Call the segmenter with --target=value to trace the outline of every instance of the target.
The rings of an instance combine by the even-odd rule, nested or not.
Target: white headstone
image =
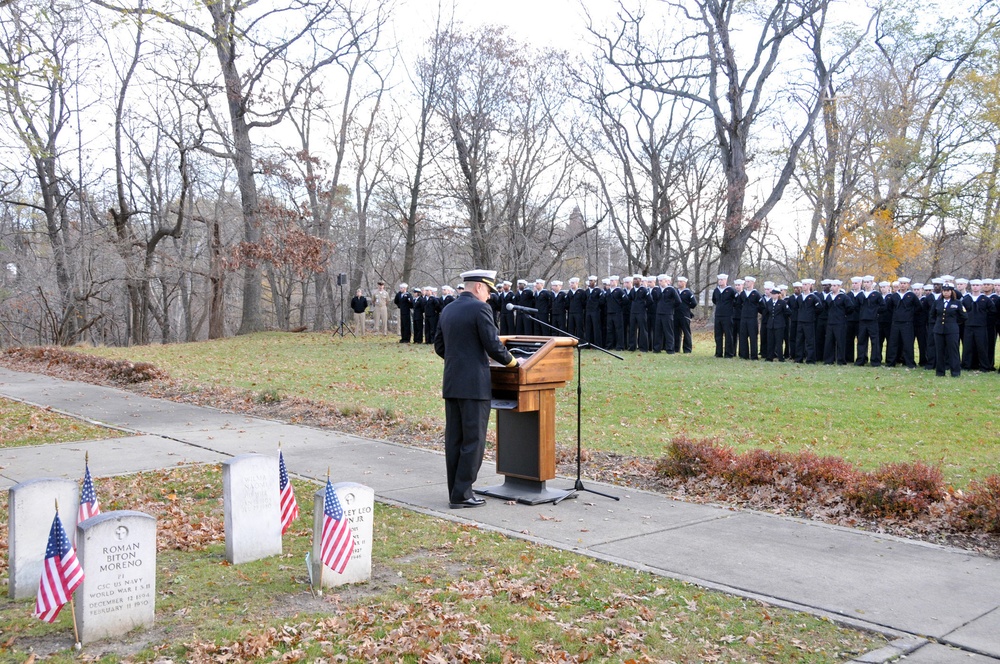
[[[104,638],[120,635],[140,626],[150,626],[154,623],[156,587],[156,519],[150,515],[133,511],[111,511],[86,520],[77,527],[77,555],[84,569],[85,579],[75,593],[77,619],[81,642],[88,643]]]
[[[55,511],[55,501],[58,500],[60,518],[64,528],[72,543],[75,537],[80,488],[76,481],[63,479],[41,478],[18,483],[9,489],[8,510],[8,530],[9,596],[13,599],[35,598],[38,589],[48,537]]]
[[[320,550],[323,525],[325,488],[318,490],[315,495],[313,548],[310,556],[313,584],[315,588],[332,587],[366,581],[371,578],[371,563],[373,532],[374,502],[374,491],[371,487],[351,482],[344,482],[332,484],[344,513],[344,517],[348,520],[354,543],[353,553],[344,571],[340,574],[322,564]]]
[[[281,554],[282,550],[280,519],[279,468],[277,457],[254,454],[244,454],[223,463],[223,488],[226,558],[230,563],[237,564]]]

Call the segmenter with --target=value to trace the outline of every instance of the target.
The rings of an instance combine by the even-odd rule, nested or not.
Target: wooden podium
[[[480,494],[533,505],[548,502],[557,502],[574,494],[574,490],[553,490],[546,487],[546,481],[555,478],[555,391],[573,378],[573,359],[576,340],[568,337],[524,336],[501,336],[501,340],[516,358],[525,358],[519,367],[507,368],[491,361],[492,406],[497,412],[497,472],[506,476],[504,484],[475,490]]]

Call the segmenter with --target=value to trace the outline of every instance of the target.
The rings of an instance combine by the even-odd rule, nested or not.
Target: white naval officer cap
[[[477,282],[484,283],[488,287],[490,291],[495,291],[496,270],[486,270],[481,269],[477,270],[472,270],[461,273],[460,276],[463,282]]]

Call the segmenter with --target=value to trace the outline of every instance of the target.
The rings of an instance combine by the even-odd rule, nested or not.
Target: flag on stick
[[[84,572],[59,518],[57,511],[51,526],[33,616],[50,623],[55,621],[63,605],[72,599],[72,594],[84,579]]]
[[[321,559],[324,565],[338,573],[342,574],[354,550],[354,542],[348,521],[345,517],[343,510],[335,491],[328,477],[325,489],[323,527],[321,538]]]
[[[94,516],[98,516],[101,512],[89,469],[89,459],[85,464],[85,475],[82,487],[77,522],[79,523]]]
[[[284,535],[292,523],[299,515],[299,509],[287,471],[282,452],[279,450],[279,484],[280,500],[281,522],[281,533]]]

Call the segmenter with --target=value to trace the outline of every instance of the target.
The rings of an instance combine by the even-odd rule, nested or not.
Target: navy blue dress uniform
[[[821,283],[822,288],[822,292],[817,292],[824,305],[823,309],[817,312],[815,326],[816,331],[815,336],[815,343],[817,360],[821,360],[825,350],[826,330],[828,322],[829,309],[829,305],[831,301],[830,292],[832,280],[828,279],[823,279]]]
[[[936,301],[933,313],[933,324],[932,328],[936,346],[936,375],[945,376],[946,369],[950,369],[952,377],[958,377],[961,373],[961,363],[959,355],[959,343],[960,325],[967,316],[961,299],[952,297],[954,286],[949,283],[943,286],[943,295]]]
[[[625,296],[625,290],[618,284],[619,276],[610,277],[610,289],[605,297],[606,315],[606,331],[605,340],[607,348],[622,351],[625,346],[625,329],[623,315],[623,300]]]
[[[599,346],[603,346],[603,335],[601,321],[601,314],[602,292],[598,285],[596,276],[592,276],[588,278],[588,285],[586,302],[585,307],[585,328],[584,337],[585,341]]]
[[[924,358],[926,362],[923,366],[925,370],[935,370],[936,366],[936,345],[933,330],[933,313],[936,301],[940,296],[940,280],[934,279],[931,284],[931,288],[925,288],[925,293],[920,300],[920,304],[926,318],[925,339],[925,349]]]
[[[715,357],[720,358],[724,357],[731,358],[735,356],[735,338],[733,321],[736,292],[734,288],[727,285],[728,275],[724,274],[718,274],[718,284],[712,294],[712,300],[714,307],[714,332],[716,348]]]
[[[891,295],[892,320],[886,360],[886,365],[892,367],[901,362],[906,368],[915,368],[914,353],[914,332],[913,323],[914,313],[919,304],[918,297],[908,289],[909,278],[900,278],[901,287],[900,291]]]
[[[824,352],[824,364],[831,364],[846,365],[847,329],[849,318],[856,308],[854,297],[848,293],[839,291],[840,280],[833,280],[833,289],[830,294],[826,308],[828,314]]]
[[[412,321],[413,339],[414,343],[419,344],[424,343],[424,306],[426,299],[421,290],[415,290],[413,294],[412,303]]]
[[[518,304],[516,292],[510,290],[511,282],[505,281],[503,284],[503,289],[498,292],[500,310],[499,329],[501,335],[513,335],[516,333],[515,324],[515,312],[506,308],[506,304]]]
[[[560,288],[563,286],[562,281],[552,281],[551,284],[553,288],[553,296],[551,316],[551,324],[561,330],[567,331],[568,318],[568,293]],[[556,331],[550,331],[550,334],[556,335]]]
[[[424,307],[424,332],[425,344],[432,344],[435,336],[442,305],[441,300],[434,294],[437,289],[429,288],[424,291],[431,291],[425,294]]]
[[[551,291],[544,288],[544,281],[540,280],[536,282],[536,289],[534,293],[534,308],[538,309],[538,312],[532,315],[539,321],[530,321],[533,325],[534,334],[540,336],[553,336],[556,334],[546,326],[538,322],[541,321],[547,324],[551,324],[551,318],[553,299],[553,295]],[[543,288],[537,288],[539,284]]]
[[[408,284],[401,283],[393,301],[399,310],[400,332],[400,343],[410,343],[411,337],[411,313],[413,302],[413,297],[408,291]]]
[[[765,361],[785,361],[783,354],[783,344],[787,328],[788,308],[787,300],[777,297],[781,291],[777,289],[772,289],[770,294],[775,297],[770,297],[764,301],[763,305],[767,313],[767,344],[764,354]]]
[[[963,351],[962,356],[962,368],[969,370],[992,371],[993,367],[987,347],[988,337],[988,332],[993,333],[989,327],[990,317],[995,311],[995,306],[991,299],[979,291],[982,284],[981,280],[975,279],[969,282],[973,292],[965,295],[962,300],[964,308],[967,314],[962,342]]]
[[[670,354],[675,353],[674,330],[676,309],[680,304],[680,298],[676,289],[671,285],[665,284],[657,286],[658,294],[653,297],[655,304],[655,314],[652,347],[654,353],[665,351]],[[660,275],[659,280],[666,283],[670,278],[665,275]]]
[[[802,283],[797,281],[793,283],[793,292],[785,298],[786,302],[786,315],[788,320],[785,359],[797,360],[796,344],[798,307],[801,301],[800,296],[802,289]]]
[[[803,293],[800,294],[797,312],[796,362],[801,363],[812,364],[816,362],[816,317],[825,307],[822,296],[810,290],[807,293],[804,287]],[[811,286],[815,281],[811,279],[806,279],[802,282],[804,286]]]
[[[857,349],[855,366],[864,366],[869,360],[869,343],[871,350],[870,363],[874,368],[882,364],[881,345],[879,335],[879,325],[878,321],[880,313],[884,308],[883,296],[874,286],[873,280],[865,276],[865,282],[866,290],[862,290],[856,299],[859,319],[858,327]]]
[[[880,353],[883,358],[886,357],[886,353],[888,341],[892,327],[892,321],[893,309],[895,298],[890,297],[892,294],[889,289],[890,283],[882,280],[879,284],[880,293],[883,295],[883,305],[878,317]]]
[[[652,305],[652,300],[647,288],[641,285],[641,278],[633,278],[633,288],[629,295],[630,313],[628,335],[628,350],[648,352],[649,348],[648,342],[647,311]]]
[[[517,304],[523,307],[534,308],[535,295],[533,290],[527,287],[527,282],[524,280],[518,280],[517,285],[518,289],[517,298]],[[526,313],[518,312],[516,316],[515,325],[516,334],[521,335],[530,335],[534,333],[533,322],[527,318]]]
[[[917,305],[914,310],[913,324],[914,336],[917,348],[916,362],[918,367],[923,367],[927,366],[928,359],[927,354],[927,334],[929,315],[929,311],[924,307],[923,292],[924,285],[920,283],[912,285],[912,290],[918,301]]]
[[[510,368],[518,364],[500,341],[491,310],[486,301],[486,288],[494,290],[495,271],[475,270],[461,274],[467,289],[454,302],[442,311],[434,342],[435,352],[444,359],[442,390],[446,410],[445,447],[449,501],[451,508],[476,507],[486,502],[474,496],[473,487],[482,463],[492,397],[489,358]],[[482,300],[475,291],[483,288]],[[480,282],[486,287],[472,286]]]
[[[990,366],[995,366],[997,338],[1000,337],[1000,279],[992,279],[993,292],[990,296],[994,304],[995,312],[993,316],[994,326],[993,334],[989,335],[988,345],[988,350],[990,357]]]
[[[693,316],[693,311],[697,306],[697,300],[692,290],[686,287],[687,277],[678,277],[678,284],[679,304],[675,310],[674,329],[674,352],[692,353],[693,345],[691,330],[691,320]]]
[[[758,338],[760,326],[759,318],[761,301],[761,293],[755,289],[755,278],[744,278],[744,290],[737,296],[737,306],[739,310],[738,335],[738,354],[741,359],[758,360]]]
[[[583,339],[585,332],[584,320],[587,297],[587,291],[578,287],[580,279],[574,278],[570,280],[570,291],[568,294],[568,331],[575,337]]]
[[[846,359],[849,364],[855,362],[855,350],[857,341],[860,313],[860,308],[858,298],[861,292],[862,277],[851,277],[851,289],[848,293],[854,301],[855,307],[854,311],[848,316],[846,351]]]

